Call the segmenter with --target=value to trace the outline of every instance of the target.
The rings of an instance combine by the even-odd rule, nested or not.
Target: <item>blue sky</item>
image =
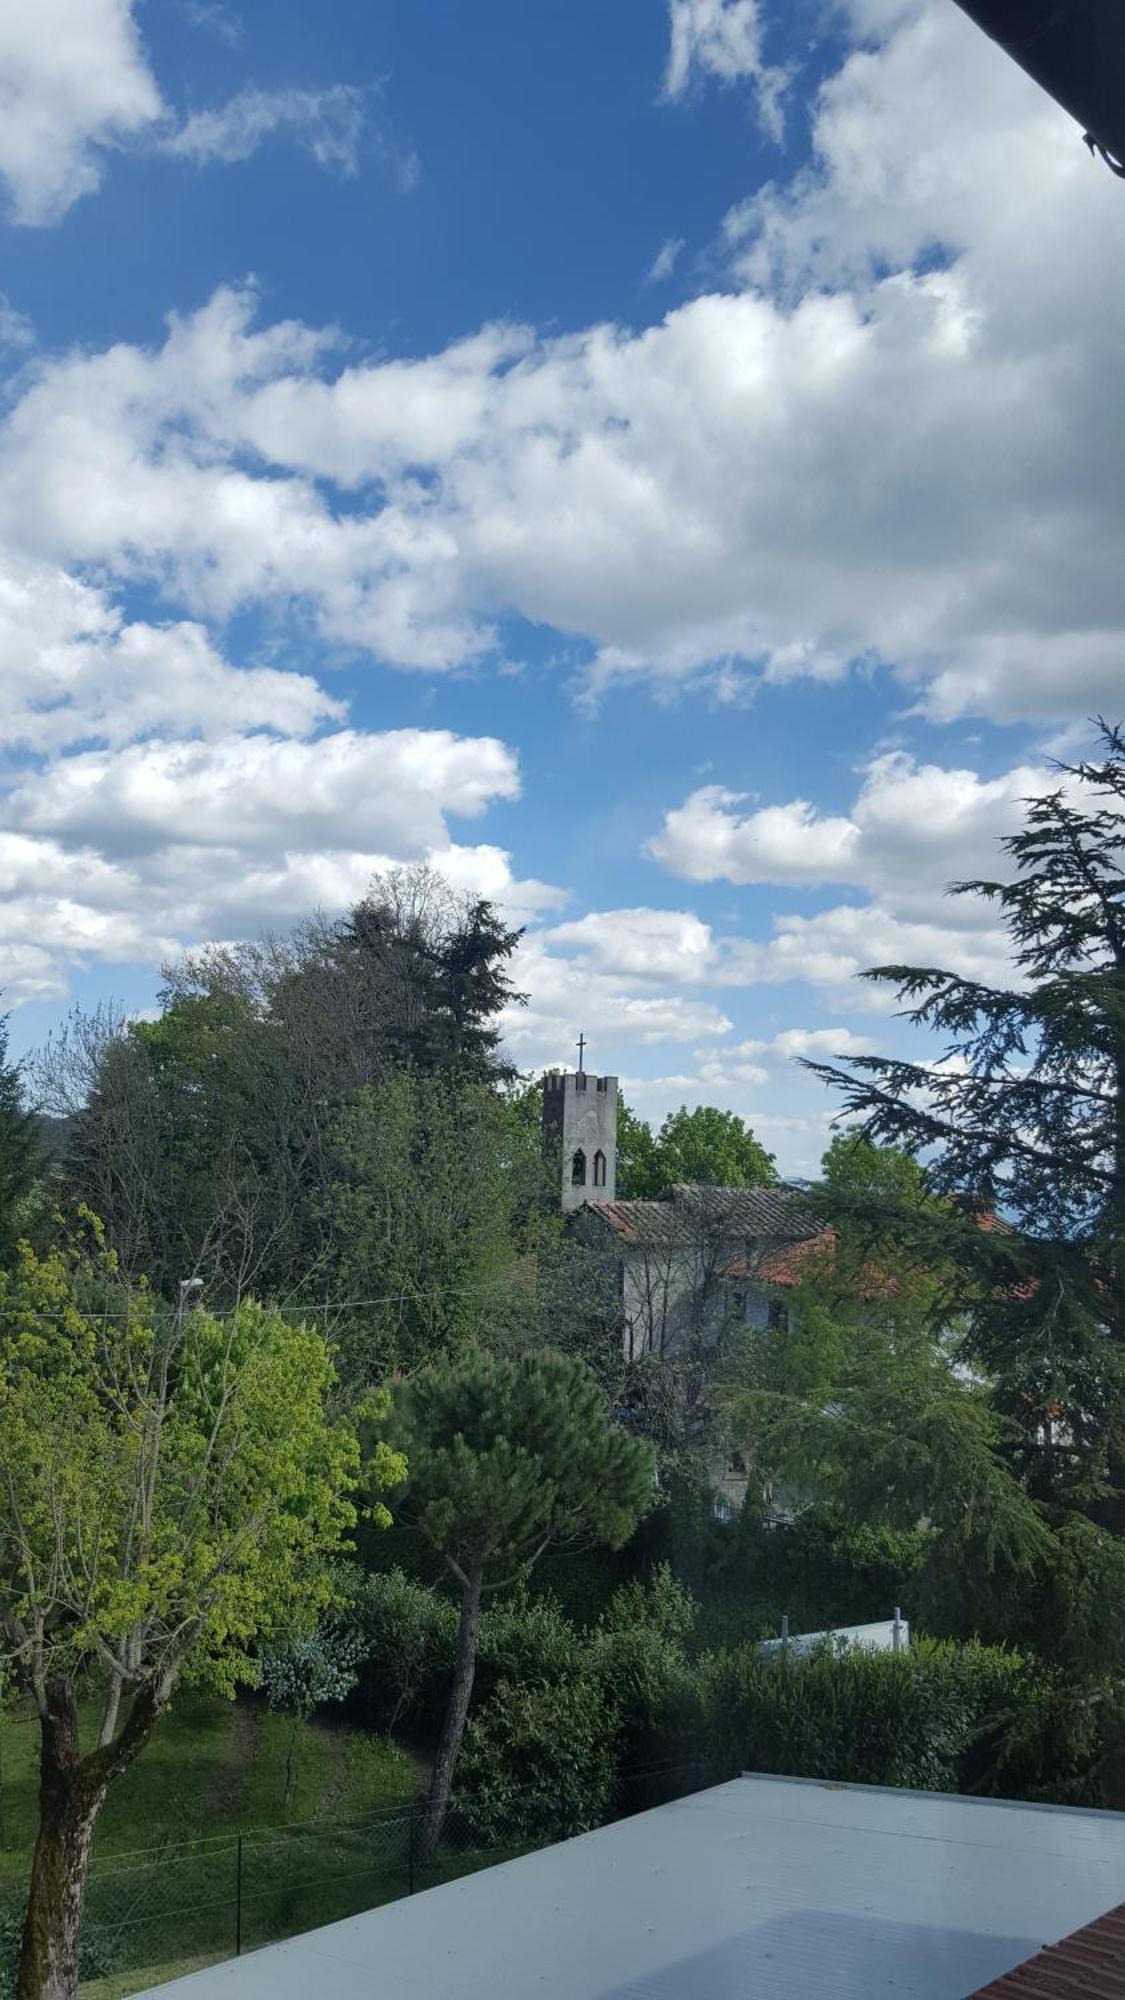
[[[321,7],[167,0],[44,0],[0,22],[3,404],[0,414],[0,670],[5,688],[0,813],[0,976],[16,1049],[29,1049],[74,1001],[151,1006],[163,955],[346,905],[377,867],[426,857],[527,924],[511,1050],[527,1068],[567,1058],[577,1032],[650,1117],[681,1101],[719,1101],[751,1119],[791,1173],[814,1171],[832,1106],[794,1063],[802,1053],[907,1045],[907,1033],[854,977],[868,962],[922,958],[1001,978],[1007,964],[986,910],[942,896],[949,877],[992,871],[1023,796],[1052,782],[1046,758],[1086,741],[1085,716],[1122,707],[1120,328],[1125,199],[1062,115],[944,0],[329,0]]]

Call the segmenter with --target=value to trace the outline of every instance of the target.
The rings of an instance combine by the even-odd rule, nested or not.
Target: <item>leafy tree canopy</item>
[[[622,1104],[618,1124],[618,1193],[629,1198],[657,1198],[675,1183],[689,1182],[728,1187],[771,1185],[776,1179],[776,1161],[737,1114],[711,1106],[699,1106],[689,1112],[685,1105],[667,1115],[657,1135]]]
[[[21,1065],[8,1063],[8,1029],[6,1017],[0,1017],[0,1261],[9,1258],[21,1226],[24,1204],[35,1182],[40,1166],[40,1150],[34,1117],[24,1106]]]
[[[34,1705],[41,1733],[40,1819],[32,1870],[18,1990],[27,1995],[76,1991],[79,1917],[93,1828],[107,1790],[147,1741],[178,1682],[186,1679],[227,1692],[257,1675],[255,1648],[275,1630],[311,1621],[332,1590],[328,1560],[344,1545],[357,1517],[351,1496],[361,1476],[358,1442],[349,1423],[328,1413],[333,1372],[324,1337],[248,1302],[221,1320],[203,1311],[167,1313],[145,1288],[124,1288],[90,1221],[91,1247],[39,1258],[25,1245],[0,1285],[0,1646],[14,1680]],[[78,1686],[100,1694],[100,1725],[93,1743],[81,1739]],[[399,1478],[404,1467],[384,1446],[371,1476]]]
[[[1125,743],[1119,730],[1102,725],[1102,758],[1062,767],[1059,787],[1026,802],[1024,827],[1002,843],[1012,867],[1008,878],[958,883],[952,893],[982,897],[997,908],[1009,934],[1017,981],[999,988],[931,967],[881,966],[865,976],[896,989],[909,1019],[945,1038],[938,1064],[862,1055],[844,1066],[808,1065],[838,1088],[869,1139],[889,1141],[926,1158],[929,1182],[961,1203],[947,1232],[946,1252],[961,1271],[969,1315],[966,1353],[994,1386],[996,1404],[1018,1436],[1012,1457],[1030,1491],[1057,1510],[1078,1509],[1118,1532],[1125,1531]]]
[[[418,1528],[458,1578],[501,1568],[506,1575],[523,1567],[551,1544],[597,1541],[616,1547],[626,1540],[652,1498],[652,1466],[648,1448],[610,1425],[596,1380],[580,1361],[550,1352],[503,1359],[478,1350],[462,1359],[439,1363],[394,1386],[380,1436],[405,1456],[408,1477],[392,1499],[395,1513]]]

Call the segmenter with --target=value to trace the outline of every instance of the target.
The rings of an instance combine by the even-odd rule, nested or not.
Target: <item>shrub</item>
[[[614,1776],[613,1719],[598,1683],[586,1677],[567,1683],[518,1687],[503,1681],[468,1725],[459,1763],[457,1807],[467,1828],[487,1843],[563,1840],[601,1823],[608,1809]]]
[[[625,1774],[682,1760],[698,1727],[697,1679],[684,1648],[697,1612],[693,1597],[673,1576],[668,1564],[661,1564],[647,1580],[629,1582],[614,1595],[587,1647],[589,1673],[600,1682],[607,1705],[618,1715],[618,1768]]]
[[[359,1635],[342,1633],[325,1626],[309,1634],[292,1637],[286,1644],[263,1653],[260,1663],[260,1684],[271,1707],[307,1717],[321,1704],[343,1701],[355,1685]]]
[[[793,1632],[860,1623],[889,1616],[895,1603],[901,1603],[909,1616],[916,1612],[928,1545],[925,1533],[849,1523],[826,1505],[806,1507],[790,1526],[767,1525],[748,1511],[737,1523],[708,1523],[696,1529],[697,1547],[683,1552],[702,1575],[701,1591],[705,1608],[697,1629],[697,1644],[703,1647],[733,1646],[777,1633],[782,1614],[788,1614]]]
[[[968,1758],[1000,1709],[1012,1703],[1025,1670],[1022,1659],[999,1649],[925,1641],[900,1654],[836,1650],[828,1643],[809,1654],[762,1657],[755,1646],[701,1662],[702,1734],[707,1761],[720,1773],[745,1769],[856,1782],[944,1790],[960,1789]]]
[[[440,1717],[455,1650],[458,1612],[452,1599],[420,1583],[399,1569],[367,1574],[354,1566],[342,1577],[340,1602],[333,1616],[356,1643],[357,1704],[366,1719],[389,1729],[406,1717],[433,1722]]]
[[[531,1598],[523,1588],[506,1601],[493,1602],[482,1614],[479,1623],[474,1701],[479,1708],[504,1680],[515,1686],[552,1685],[577,1678],[581,1670],[582,1645],[579,1636],[552,1597]]]

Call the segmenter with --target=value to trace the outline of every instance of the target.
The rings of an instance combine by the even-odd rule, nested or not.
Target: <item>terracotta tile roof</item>
[[[588,1201],[582,1213],[598,1217],[626,1241],[655,1246],[696,1243],[704,1233],[745,1240],[773,1239],[786,1242],[811,1237],[823,1227],[809,1206],[807,1197],[801,1189],[783,1186],[760,1188],[724,1188],[693,1184],[676,1184],[659,1200]]]
[[[970,2000],[1122,2000],[1125,1995],[1125,1903],[1058,1943],[1046,1947],[1014,1969],[970,1996]]]

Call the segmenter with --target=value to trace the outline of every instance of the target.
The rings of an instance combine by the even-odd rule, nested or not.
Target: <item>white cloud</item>
[[[670,237],[666,239],[646,274],[646,283],[659,283],[671,277],[684,246],[684,239],[677,237]]]
[[[217,40],[232,48],[240,45],[244,36],[244,26],[240,16],[215,0],[180,0],[180,11],[190,25],[210,34]]]
[[[787,79],[786,72],[763,62],[761,17],[758,0],[668,0],[669,50],[662,95],[671,102],[683,98],[694,85],[710,80],[725,85],[752,79],[757,88],[759,114],[764,128],[772,138],[780,139],[783,126],[782,95]]]
[[[374,734],[342,729],[307,743],[256,734],[212,742],[140,743],[114,752],[90,751],[63,757],[10,792],[8,808],[13,823],[128,852],[169,843],[273,853],[296,841],[304,848],[354,848],[419,857],[445,842],[445,815],[478,816],[492,800],[518,797],[518,772],[512,752],[495,738],[458,738],[448,731],[408,729]]]
[[[356,173],[372,90],[345,83],[314,90],[297,86],[267,90],[249,84],[219,107],[204,107],[178,119],[165,100],[148,62],[134,14],[134,0],[16,0],[0,10],[0,179],[7,191],[12,221],[40,226],[58,221],[77,199],[99,187],[109,152],[128,143],[200,165],[245,160],[268,140],[279,136],[303,147],[318,165],[346,175]],[[381,126],[369,129],[371,148],[406,191],[418,178],[417,157],[397,147]],[[187,18],[232,44],[240,38],[240,23],[220,6],[185,0]]]
[[[742,813],[738,811],[746,796],[715,785],[698,788],[681,807],[666,813],[663,831],[648,842],[647,853],[684,879],[699,881],[723,879],[735,882],[817,882],[854,879],[854,855],[860,834],[852,819],[820,814],[804,799]]]
[[[0,9],[0,177],[6,185],[14,221],[41,225],[58,219],[75,199],[99,185],[105,148],[152,127],[163,113],[159,90],[146,62],[129,0],[34,0],[34,5],[14,3]]]
[[[688,880],[805,885],[846,884],[888,897],[902,914],[932,916],[941,909],[950,925],[977,925],[988,920],[980,904],[964,898],[950,905],[943,900],[950,880],[1009,872],[1000,842],[1023,822],[1022,802],[1058,786],[1058,774],[1042,766],[1020,765],[994,779],[983,779],[971,769],[922,764],[903,752],[889,752],[871,760],[850,814],[820,814],[808,801],[798,800],[775,806],[752,806],[744,796],[714,785],[701,788],[665,816],[662,829],[648,844],[647,852],[676,875]]]
[[[862,906],[839,905],[808,917],[788,912],[774,917],[773,935],[766,943],[747,943],[732,951],[730,973],[741,983],[779,984],[797,980],[823,990],[835,1004],[885,1013],[897,1005],[891,994],[878,987],[856,984],[864,970],[878,964],[906,964],[943,967],[970,978],[1007,985],[1018,984],[1008,951],[1006,936],[994,930],[959,928],[953,920],[946,924],[906,921],[884,903],[869,903]]]
[[[459,888],[491,898],[517,920],[557,907],[563,894],[549,884],[516,879],[507,853],[493,844],[463,845],[451,839],[450,820],[479,817],[491,803],[518,795],[518,771],[512,751],[495,739],[458,737],[443,730],[360,731],[340,728],[304,741],[279,735],[274,731],[187,738],[158,735],[97,750],[63,750],[10,772],[0,799],[0,981],[6,1004],[62,994],[74,969],[93,963],[154,965],[178,948],[209,937],[253,935],[264,927],[283,926],[317,906],[335,912],[365,893],[372,875],[402,861],[427,860]],[[294,712],[300,712],[302,676],[273,675],[295,683]],[[232,686],[240,675],[224,667]]]
[[[846,1026],[814,1029],[796,1028],[782,1031],[773,1038],[772,1047],[778,1054],[791,1061],[807,1057],[831,1059],[872,1053],[876,1045],[870,1037],[856,1033]]]
[[[877,756],[868,765],[850,814],[820,815],[806,801],[756,808],[742,796],[715,786],[701,788],[669,814],[647,851],[673,873],[689,880],[813,888],[838,885],[861,893],[862,901],[835,904],[808,914],[794,910],[775,912],[767,939],[716,940],[717,959],[708,976],[716,985],[771,985],[805,981],[834,1004],[886,1013],[895,1005],[890,990],[856,981],[872,965],[899,963],[943,967],[990,983],[1019,984],[1006,936],[991,905],[981,897],[947,895],[951,880],[1010,877],[1013,867],[1000,842],[1024,823],[1023,801],[1059,787],[1059,773],[1044,766],[1021,765],[991,780],[965,768],[944,768],[895,752]],[[845,1028],[783,1031],[770,1046],[781,1055],[828,1048],[831,1038],[852,1032]],[[838,1053],[861,1053],[866,1036],[838,1042]]]
[[[310,675],[227,664],[199,624],[127,622],[108,594],[52,565],[0,558],[0,672],[5,698],[0,720],[0,745],[50,751],[91,739],[118,744],[163,728],[208,736],[257,727],[300,736],[343,714],[343,705],[327,695]]]
[[[697,996],[634,990],[626,974],[601,970],[552,951],[553,933],[531,933],[521,942],[512,970],[517,989],[528,994],[528,1005],[507,1010],[502,1021],[506,1041],[518,1063],[526,1070],[569,1060],[581,1029],[591,1040],[591,1063],[607,1065],[606,1048],[641,1048],[729,1034],[732,1022],[717,1006]]]
[[[858,661],[891,665],[925,713],[1033,720],[1113,708],[1125,645],[1116,553],[1125,525],[1114,328],[1125,314],[1125,263],[1104,253],[1121,219],[1118,185],[1087,158],[1069,121],[946,0],[915,0],[890,10],[855,3],[850,18],[860,42],[814,102],[814,164],[731,212],[727,244],[739,290],[695,298],[641,333],[601,325],[552,339],[500,325],[417,361],[339,357],[337,336],[288,323],[255,329],[252,298],[222,292],[151,351],[130,345],[38,364],[0,434],[0,525],[25,558],[94,565],[159,585],[175,611],[221,619],[250,604],[309,616],[327,638],[392,664],[433,672],[487,658],[506,610],[589,643],[588,689],[631,677],[672,689],[696,680],[733,699],[764,681],[839,680]]]
[[[547,941],[553,950],[573,948],[582,961],[629,977],[695,984],[707,978],[715,968],[717,955],[709,927],[690,912],[636,908],[594,912],[552,928]]]
[[[37,343],[33,324],[29,317],[17,309],[5,294],[0,293],[0,349],[13,350],[24,350],[32,348]]]
[[[364,93],[352,85],[339,85],[320,90],[286,89],[267,91],[248,85],[221,106],[195,111],[161,141],[161,151],[200,165],[216,162],[228,164],[248,159],[268,139],[286,136],[308,150],[318,164],[347,176],[356,174],[366,111]]]

